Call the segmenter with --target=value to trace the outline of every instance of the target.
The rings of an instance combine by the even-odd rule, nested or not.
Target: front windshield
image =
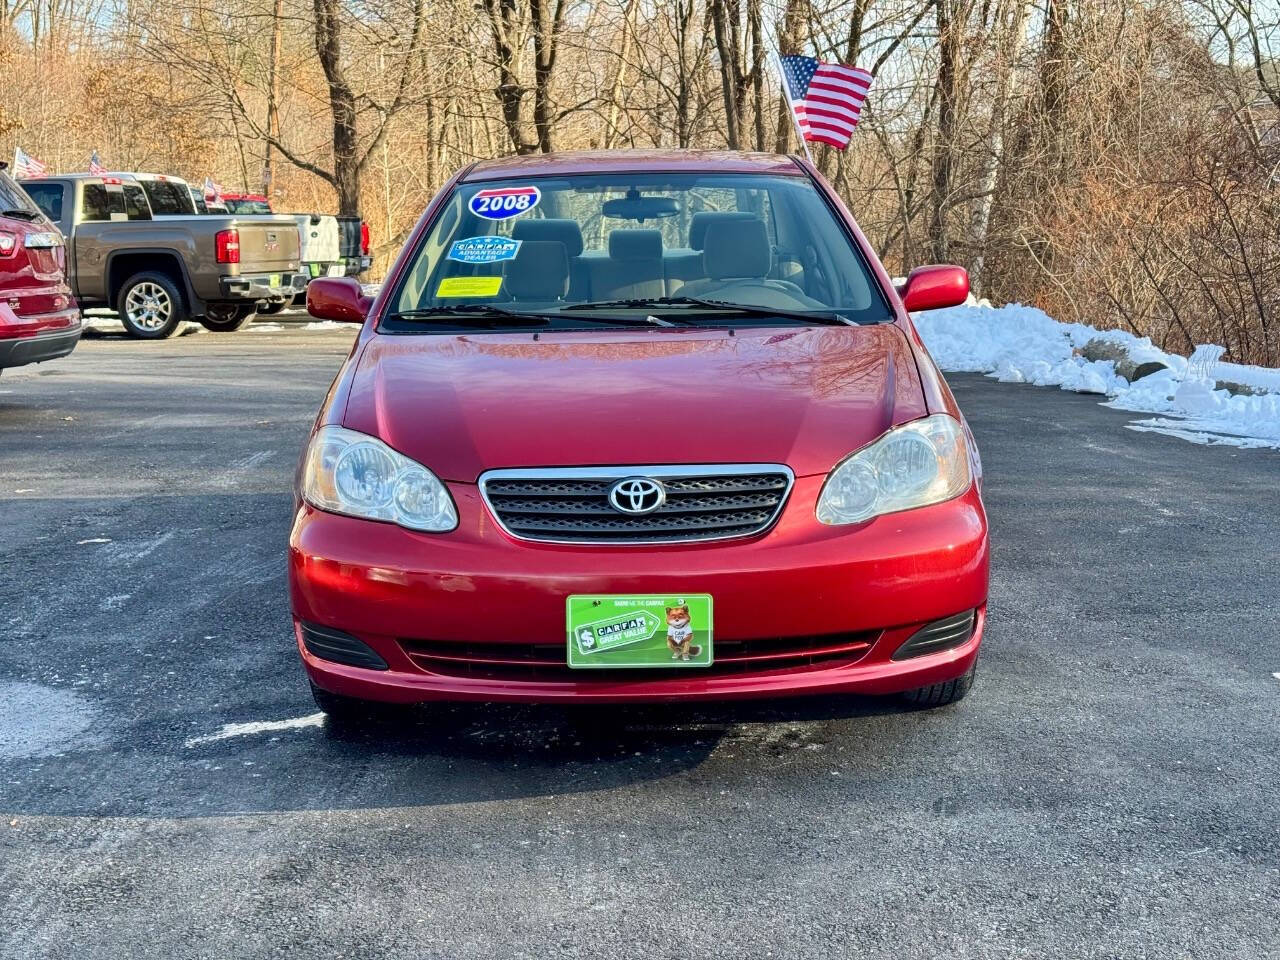
[[[890,312],[862,257],[807,177],[709,174],[611,174],[603,175],[540,177],[458,184],[414,255],[405,276],[389,302],[393,305],[384,326],[391,330],[411,330],[432,312],[515,313],[583,320],[598,311],[618,315],[621,301],[633,301],[632,308],[679,323],[711,302],[753,307],[755,322],[766,322],[768,310],[780,311],[794,321],[836,314],[841,322],[868,323],[890,320]]]

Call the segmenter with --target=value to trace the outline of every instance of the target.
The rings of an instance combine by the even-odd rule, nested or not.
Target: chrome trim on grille
[[[485,471],[478,479],[479,491],[492,517],[503,531],[514,538],[530,542],[587,545],[638,545],[700,543],[752,537],[771,529],[782,512],[794,484],[794,472],[783,464],[703,464],[695,465],[629,465],[600,467],[508,468]],[[729,513],[736,508],[754,511],[760,518],[733,525],[731,532],[717,534],[713,525],[707,528],[708,535],[698,535],[697,529],[689,526],[690,536],[662,536],[663,531],[655,531],[653,536],[584,536],[581,532],[563,537],[540,535],[527,529],[517,533],[508,523],[512,511],[508,510],[506,519],[493,498],[521,499],[551,501],[551,496],[535,488],[548,481],[562,481],[567,484],[599,482],[599,504],[583,504],[590,509],[548,509],[544,514],[589,517],[604,521],[634,521],[634,526],[666,520],[679,526],[681,515],[715,511],[717,506],[681,509],[680,497],[687,492],[671,489],[667,484],[677,481],[720,477],[731,486],[734,478],[773,477],[782,482],[781,488],[761,489],[765,483],[743,484],[747,489],[708,492],[707,498],[764,498],[764,502],[721,506],[720,513]],[[614,481],[630,477],[647,477],[662,481],[669,496],[663,507],[649,514],[629,517],[607,506],[607,490]],[[490,491],[490,485],[505,482],[512,484],[531,480],[531,490]],[[595,497],[596,491],[564,493],[563,497]],[[769,502],[776,496],[776,504]]]

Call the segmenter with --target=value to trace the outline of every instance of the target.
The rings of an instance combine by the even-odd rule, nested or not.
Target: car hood
[[[734,463],[784,463],[798,475],[826,473],[840,460],[894,425],[927,414],[915,359],[904,333],[892,324],[867,326],[721,330],[653,329],[583,333],[440,335],[376,335],[367,342],[357,363],[342,424],[378,437],[448,480],[472,483],[486,469],[518,467]]]

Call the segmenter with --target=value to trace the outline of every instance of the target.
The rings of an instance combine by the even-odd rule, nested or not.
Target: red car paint
[[[846,526],[825,526],[814,518],[817,499],[829,472],[844,458],[895,425],[939,412],[964,420],[884,269],[836,195],[806,160],[751,154],[648,151],[507,158],[460,171],[429,205],[372,305],[351,280],[316,280],[309,288],[309,308],[320,317],[366,321],[316,420],[371,434],[437,473],[458,506],[459,526],[447,534],[424,533],[320,511],[298,499],[289,545],[289,580],[298,645],[308,674],[317,687],[339,695],[405,703],[435,699],[535,701],[717,699],[816,693],[894,693],[955,679],[972,668],[982,639],[988,584],[988,537],[976,456],[974,485],[955,499]],[[734,171],[810,178],[842,218],[894,310],[893,323],[863,327],[787,326],[725,330],[687,328],[545,332],[538,339],[480,332],[456,336],[389,336],[376,330],[386,300],[436,213],[457,182],[598,171]],[[778,522],[761,535],[729,541],[652,546],[545,543],[517,540],[500,528],[477,489],[480,472],[497,468],[587,464],[786,463],[796,478]],[[741,656],[731,671],[600,679],[562,670],[563,662],[535,661],[524,676],[511,670],[503,649],[565,642],[565,596],[575,594],[694,592],[716,600],[716,645],[794,637],[794,651]],[[387,661],[387,671],[348,666],[315,656],[302,644],[301,624],[335,629],[357,637]],[[923,625],[968,609],[977,612],[968,640],[939,652],[894,661],[899,646]],[[940,267],[913,280],[903,293],[914,305],[956,302],[963,273]],[[643,379],[684,385],[670,406],[650,401],[641,417],[634,404]]]
[[[7,174],[0,173],[0,196],[6,209],[14,209],[15,215],[0,215],[0,369],[45,361],[66,355],[74,349],[81,332],[80,313],[65,277],[65,248],[57,227],[45,218]]]

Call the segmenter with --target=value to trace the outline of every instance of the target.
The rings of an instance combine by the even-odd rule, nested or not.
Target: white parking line
[[[322,726],[325,714],[318,712],[306,716],[277,721],[266,721],[224,724],[218,732],[211,734],[188,739],[185,745],[189,748],[200,744],[214,742],[235,737],[254,734]]]

